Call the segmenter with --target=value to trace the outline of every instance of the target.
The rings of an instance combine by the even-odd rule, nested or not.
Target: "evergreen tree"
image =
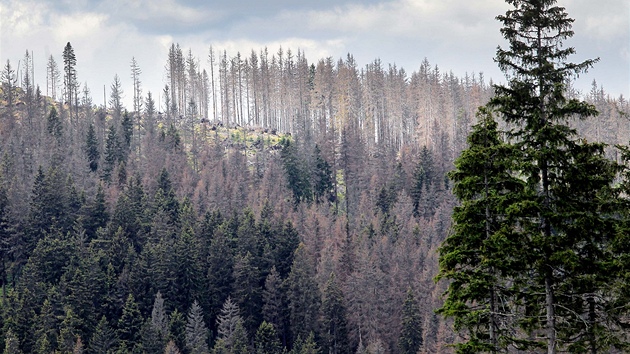
[[[296,340],[290,354],[319,354],[320,350],[317,346],[315,341],[315,337],[313,331],[306,337],[305,341],[300,335]]]
[[[72,309],[68,307],[66,309],[64,318],[60,325],[59,331],[58,344],[58,350],[62,352],[67,353],[72,352],[75,346],[76,342],[80,337],[79,332],[80,322],[83,320],[75,314]]]
[[[11,65],[8,58],[0,76],[2,92],[1,91],[1,96],[6,102],[6,112],[2,117],[6,124],[2,127],[2,131],[0,131],[4,136],[8,136],[13,129],[15,124],[15,105],[17,101],[18,90],[17,79],[15,72]]]
[[[93,124],[89,124],[88,131],[86,137],[85,148],[85,152],[88,162],[89,167],[92,172],[97,172],[100,156],[99,145],[94,126]]]
[[[422,344],[422,322],[420,316],[420,310],[411,289],[408,289],[407,294],[402,311],[402,327],[399,342],[399,347],[402,354],[417,354]]]
[[[256,333],[255,338],[255,354],[276,354],[282,352],[282,346],[278,338],[278,336],[273,325],[263,321],[259,327]]]
[[[65,175],[61,173],[59,169],[52,167],[45,173],[40,166],[34,182],[31,198],[28,222],[30,240],[28,240],[30,248],[35,246],[38,240],[46,234],[54,231],[58,231],[63,234],[71,230],[74,222],[70,207],[71,195],[69,187],[74,187],[68,185]]]
[[[60,142],[63,132],[63,126],[61,120],[61,118],[58,113],[54,105],[53,105],[47,118],[47,130],[49,134],[57,140],[57,142]]]
[[[322,306],[323,320],[323,330],[326,340],[328,349],[328,353],[335,354],[346,353],[350,352],[350,346],[348,338],[346,315],[345,300],[342,292],[337,283],[334,273],[332,273],[328,281],[323,296]]]
[[[507,324],[501,324],[498,320],[507,318],[512,309],[510,305],[499,308],[498,298],[508,296],[512,280],[525,269],[520,260],[510,255],[513,249],[518,246],[519,235],[513,231],[513,218],[505,212],[523,190],[523,182],[511,174],[516,165],[518,154],[515,147],[503,141],[496,122],[488,109],[482,108],[478,113],[478,121],[468,138],[469,146],[455,162],[456,169],[449,175],[454,184],[453,192],[462,204],[454,208],[453,215],[454,225],[453,232],[443,243],[440,249],[440,273],[437,279],[446,278],[452,279],[443,307],[438,310],[442,315],[455,317],[455,329],[466,328],[470,334],[470,339],[457,344],[461,351],[496,350],[502,336],[501,331],[508,330]]]
[[[202,310],[197,301],[194,301],[187,316],[186,331],[186,346],[191,354],[203,354],[208,353],[208,330],[205,323]]]
[[[65,102],[69,105],[70,109],[70,117],[72,120],[72,107],[78,108],[76,104],[78,100],[77,94],[78,84],[76,69],[76,57],[72,46],[69,41],[64,48],[62,57],[64,64],[64,90]]]
[[[130,149],[133,136],[133,120],[132,116],[129,112],[125,110],[122,116],[121,125],[122,136],[123,138],[122,142],[124,147],[124,152],[128,153]]]
[[[34,330],[35,340],[35,352],[45,354],[54,350],[56,346],[58,333],[57,332],[57,327],[58,325],[53,306],[49,299],[45,299],[40,311],[41,311],[36,320],[36,326]]]
[[[160,292],[158,291],[155,298],[153,308],[152,308],[150,321],[152,326],[161,340],[165,342],[167,338],[169,331],[169,325],[168,318],[166,314],[164,304],[164,300]]]
[[[262,305],[262,300],[260,284],[260,272],[258,268],[253,265],[253,258],[249,252],[244,256],[237,255],[235,262],[233,280],[234,278],[233,295],[233,300],[239,307],[241,315],[243,319],[243,324],[248,331],[254,332],[260,322],[260,317]]]
[[[318,319],[320,303],[320,296],[317,285],[315,282],[315,273],[312,266],[304,245],[301,243],[296,250],[292,268],[290,273],[286,281],[287,297],[290,314],[290,327],[294,341],[299,336],[305,337],[312,332],[314,333],[318,331],[319,323]]]
[[[163,221],[177,230],[179,226],[180,208],[180,204],[176,197],[168,171],[164,168],[163,168],[158,178],[158,188],[154,200],[156,212],[156,216],[165,219]]]
[[[110,182],[112,173],[114,169],[123,158],[121,147],[121,143],[118,137],[115,126],[111,125],[108,130],[105,142],[104,163],[102,170],[102,177],[106,182]]]
[[[232,344],[230,350],[231,353],[236,354],[247,354],[251,353],[250,347],[249,345],[250,341],[248,333],[244,326],[243,321],[237,321],[234,333],[232,337]]]
[[[174,343],[177,348],[186,348],[186,322],[181,312],[176,309],[169,315],[169,341]]]
[[[105,316],[103,316],[99,322],[90,341],[89,349],[91,353],[100,354],[108,354],[113,353],[114,349],[117,345],[118,340],[114,331],[110,326]]]
[[[2,292],[4,301],[6,301],[7,293],[7,268],[11,251],[15,249],[15,245],[14,236],[11,230],[11,222],[9,214],[9,202],[7,194],[6,185],[1,173],[0,176],[0,263],[1,270],[0,279],[2,282]]]
[[[615,257],[610,250],[615,241],[614,195],[609,192],[618,167],[604,157],[603,145],[581,142],[568,122],[571,117],[586,118],[597,114],[594,107],[582,101],[565,98],[568,81],[593,65],[597,60],[588,60],[577,64],[566,61],[575,49],[562,47],[563,42],[573,35],[570,19],[563,8],[555,5],[556,0],[507,0],[513,8],[497,18],[504,24],[501,32],[509,44],[508,49],[498,48],[496,60],[508,77],[508,85],[495,87],[495,95],[488,104],[508,123],[512,148],[519,152],[514,165],[499,155],[503,170],[492,174],[480,172],[487,177],[516,176],[523,184],[515,191],[489,186],[487,180],[476,189],[477,196],[463,194],[464,200],[487,199],[485,214],[473,213],[456,215],[456,237],[463,241],[457,250],[456,239],[447,240],[441,251],[441,275],[453,279],[445,302],[447,315],[453,316],[456,323],[470,328],[474,315],[479,316],[482,330],[472,329],[470,338],[459,351],[501,350],[512,345],[519,349],[546,348],[548,354],[564,351],[596,353],[623,344],[625,335],[608,327],[611,304],[617,296],[610,286],[618,276],[608,267]],[[510,312],[510,323],[496,323],[502,311]],[[470,308],[480,304],[479,297],[488,299],[489,309]],[[473,259],[465,255],[480,258],[482,266],[471,267]],[[461,170],[462,176],[474,174],[472,170]],[[509,308],[500,308],[494,299],[498,299]],[[459,267],[463,276],[455,275]]]
[[[15,334],[11,329],[8,329],[6,333],[5,334],[5,345],[3,353],[6,354],[21,354],[22,352],[19,345],[19,340]]]
[[[107,209],[103,187],[99,184],[96,195],[92,201],[88,202],[85,206],[82,219],[82,225],[88,241],[96,237],[97,231],[101,228],[105,228],[109,219],[109,215]]]
[[[296,205],[302,201],[309,201],[312,196],[310,181],[298,156],[298,152],[294,142],[287,138],[283,138],[280,143],[282,147],[281,153],[286,179],[289,189],[293,192],[294,202]]]
[[[236,304],[228,297],[223,306],[220,314],[217,319],[217,323],[218,333],[219,337],[226,339],[230,339],[235,330],[237,322],[242,321],[242,317],[240,315],[240,310]]]
[[[120,345],[130,350],[132,350],[139,342],[139,336],[141,327],[144,321],[138,308],[138,306],[132,294],[129,294],[123,308],[122,315],[118,322],[117,331],[118,337],[120,340]]]
[[[286,342],[286,323],[287,317],[285,312],[286,304],[282,287],[282,281],[274,265],[271,270],[265,281],[264,289],[262,294],[263,300],[262,314],[264,321],[273,326],[275,330],[279,333],[285,344]]]
[[[217,309],[221,308],[232,291],[233,280],[233,265],[234,259],[227,228],[225,222],[215,232],[209,246],[207,264],[208,269],[207,274],[207,287],[210,292],[208,301],[210,309]],[[216,312],[213,317],[216,318]]]
[[[336,196],[334,196],[333,185],[334,187],[332,172],[330,164],[322,157],[320,148],[316,144],[314,151],[314,160],[315,164],[313,174],[313,180],[312,182],[315,199],[317,203],[328,201],[333,201]]]
[[[140,338],[142,346],[142,350],[146,353],[163,354],[165,346],[155,327],[152,324],[150,319],[148,319],[141,328],[140,333]]]
[[[429,191],[429,187],[433,182],[435,175],[435,169],[433,156],[427,146],[423,146],[421,151],[419,160],[414,169],[413,174],[413,183],[411,187],[410,195],[413,201],[414,215],[420,216],[425,214],[421,207],[429,207],[422,204],[422,197]]]

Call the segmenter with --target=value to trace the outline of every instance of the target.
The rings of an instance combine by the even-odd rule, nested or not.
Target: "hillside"
[[[239,58],[223,58],[216,88],[199,67],[186,67],[179,45],[172,45],[165,102],[155,102],[153,95],[138,96],[141,87],[134,87],[134,107],[123,107],[115,79],[107,107],[94,105],[89,91],[80,93],[77,86],[68,98],[44,97],[28,78],[19,83],[6,65],[0,104],[0,247],[3,264],[2,336],[7,348],[21,348],[22,352],[69,352],[81,346],[92,352],[125,351],[160,353],[173,344],[183,352],[204,352],[210,347],[234,350],[263,342],[298,350],[314,346],[327,349],[334,341],[342,354],[363,348],[371,353],[397,353],[404,321],[418,323],[424,353],[450,352],[456,337],[449,324],[435,314],[447,285],[433,282],[438,270],[437,249],[449,232],[455,200],[447,174],[466,145],[477,111],[494,93],[481,74],[458,78],[424,62],[419,71],[408,75],[403,68],[386,67],[378,60],[360,69],[351,56],[334,63],[330,57],[311,64],[303,57],[279,54],[246,63]],[[611,98],[595,84],[586,98],[601,112],[597,118],[574,124],[585,140],[624,145],[630,139],[629,106],[626,98]],[[617,149],[608,148],[607,155],[620,160]]]

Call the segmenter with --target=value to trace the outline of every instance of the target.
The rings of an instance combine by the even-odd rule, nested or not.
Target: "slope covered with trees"
[[[17,74],[9,62],[3,67],[0,106],[0,249],[2,257],[2,325],[0,332],[6,352],[62,352],[275,353],[282,347],[293,353],[383,353],[448,352],[457,340],[448,323],[434,314],[447,284],[433,282],[438,270],[438,248],[450,229],[452,211],[461,192],[445,177],[462,150],[469,156],[475,144],[502,157],[492,165],[475,165],[488,173],[488,183],[523,191],[522,181],[502,172],[515,152],[503,143],[497,131],[508,128],[483,115],[475,126],[475,111],[495,94],[481,74],[457,78],[424,60],[415,73],[376,60],[360,68],[351,55],[337,61],[327,57],[309,64],[302,53],[281,49],[272,54],[265,49],[245,57],[211,49],[203,60],[173,44],[166,59],[166,84],[162,93],[143,93],[142,76],[163,73],[143,73],[136,59],[130,59],[133,87],[125,88],[115,73],[106,105],[96,106],[87,87],[80,88],[79,62],[69,42],[63,49],[61,72],[53,55],[47,60],[46,93],[34,84],[31,75]],[[625,118],[629,110],[626,98],[612,99],[596,83],[585,98],[603,113],[593,120],[570,125],[590,141],[624,144],[630,136]],[[592,153],[622,161],[621,150],[586,144],[570,158],[595,169]],[[509,223],[495,216],[503,203],[501,193],[487,197],[492,226]],[[576,287],[578,280],[566,277],[556,281]],[[133,97],[133,107],[124,107],[125,91]],[[577,97],[567,86],[566,96]]]

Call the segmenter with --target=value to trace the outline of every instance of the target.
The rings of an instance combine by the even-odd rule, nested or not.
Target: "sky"
[[[75,50],[79,83],[89,86],[95,104],[103,104],[103,86],[109,89],[117,73],[123,85],[125,103],[131,107],[132,86],[130,63],[134,56],[140,67],[143,92],[151,91],[156,98],[166,83],[165,67],[169,45],[176,43],[199,59],[201,66],[209,71],[208,54],[210,46],[231,55],[241,52],[244,56],[267,47],[272,54],[280,48],[303,51],[310,63],[329,56],[337,59],[352,54],[359,66],[364,66],[378,58],[385,64],[394,64],[410,73],[417,70],[424,58],[443,72],[451,71],[458,76],[482,72],[486,80],[505,81],[493,60],[498,45],[505,46],[496,17],[510,8],[503,0],[233,0],[229,1],[209,0],[0,0],[0,57],[3,67],[8,59],[16,69],[27,51],[32,51],[35,65],[35,82],[46,92],[46,59],[52,54],[61,69],[63,48],[69,41]],[[585,93],[589,91],[593,80],[613,97],[630,97],[630,2],[626,0],[559,0],[558,4],[565,7],[570,17],[576,19],[572,27],[576,34],[565,44],[576,48],[577,54],[570,58],[574,62],[600,57],[600,61],[586,74],[581,75],[575,83],[576,88]]]

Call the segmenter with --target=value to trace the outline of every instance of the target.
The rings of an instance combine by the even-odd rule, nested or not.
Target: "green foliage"
[[[99,229],[104,229],[109,221],[109,215],[106,204],[104,191],[102,185],[99,184],[96,195],[93,200],[89,201],[84,207],[82,218],[82,225],[88,241],[95,238]]]
[[[335,354],[351,352],[348,337],[346,315],[345,299],[333,272],[328,281],[323,296],[322,306],[323,320],[323,332],[327,343],[328,353]]]
[[[260,271],[253,263],[253,256],[248,252],[244,256],[238,255],[236,256],[233,273],[234,285],[232,293],[233,300],[240,310],[240,313],[243,319],[243,325],[248,332],[255,333],[255,331],[261,321],[262,298],[261,289],[259,285],[260,281]]]
[[[282,352],[282,346],[278,338],[278,336],[273,325],[263,321],[256,332],[255,339],[255,354],[276,354]]]
[[[334,187],[331,165],[325,160],[321,154],[321,151],[318,145],[316,145],[313,153],[314,167],[312,175],[312,183],[315,201],[318,203],[329,201],[330,202],[334,201],[335,197],[333,187]]]
[[[86,136],[85,147],[84,147],[89,167],[92,172],[96,172],[98,168],[100,157],[99,145],[94,126],[93,124],[89,124],[88,131]]]
[[[133,117],[129,112],[125,110],[122,116],[121,125],[122,138],[123,138],[122,142],[124,147],[124,150],[128,152],[131,147],[131,145],[133,134]]]
[[[317,346],[315,340],[315,336],[313,332],[310,332],[308,336],[307,336],[305,341],[301,336],[298,336],[290,353],[293,354],[319,354],[320,350]]]
[[[562,48],[562,42],[572,36],[571,22],[563,8],[555,6],[555,1],[509,0],[513,8],[498,18],[503,24],[501,32],[510,44],[508,49],[498,48],[496,60],[509,79],[508,85],[495,87],[496,93],[487,107],[480,111],[480,121],[469,138],[470,148],[463,152],[450,178],[455,182],[454,192],[462,204],[454,210],[454,231],[440,248],[440,278],[451,279],[441,313],[454,318],[455,328],[468,330],[467,339],[457,344],[459,352],[497,351],[512,346],[524,350],[546,347],[548,353],[563,351],[596,353],[623,346],[625,336],[611,319],[621,314],[611,310],[619,295],[609,286],[620,278],[609,266],[617,258],[610,246],[616,242],[618,195],[611,190],[620,166],[604,157],[604,145],[587,143],[577,138],[577,132],[567,124],[571,117],[587,118],[597,114],[593,106],[581,101],[564,97],[568,80],[592,66],[597,60],[589,60],[576,64],[565,61],[574,52],[574,48]],[[492,111],[499,113],[511,129],[506,134],[511,141],[503,142],[491,116]]]
[[[455,318],[455,328],[467,328],[471,335],[471,340],[457,345],[463,350],[486,350],[490,347],[498,345],[500,323],[495,314],[511,311],[511,307],[498,308],[495,300],[505,292],[509,292],[508,281],[524,270],[525,265],[518,259],[519,235],[511,230],[513,220],[505,212],[523,191],[523,182],[510,173],[516,165],[518,150],[502,140],[495,121],[488,110],[480,109],[477,122],[468,138],[469,146],[455,162],[456,169],[449,176],[454,183],[453,192],[462,203],[453,210],[454,225],[452,234],[445,240],[440,249],[440,272],[438,279],[447,278],[452,279],[443,307],[438,312]],[[500,273],[508,280],[501,280]]]
[[[182,348],[182,349],[186,347],[186,322],[182,313],[176,309],[170,314],[169,323],[169,341],[174,343],[177,348]]]
[[[262,313],[264,321],[271,325],[285,338],[287,317],[286,308],[286,301],[284,297],[284,292],[282,288],[282,281],[275,267],[272,268],[265,281],[264,288],[262,295],[263,301]]]
[[[105,142],[104,163],[103,161],[102,176],[103,180],[109,183],[111,180],[112,173],[115,167],[122,161],[124,156],[121,145],[115,126],[111,125],[108,130]]]
[[[6,354],[21,354],[22,352],[19,345],[19,340],[15,334],[10,328],[6,333],[5,336],[5,345],[3,353]]]
[[[279,142],[282,147],[281,156],[285,173],[285,177],[289,188],[293,193],[294,201],[296,205],[302,201],[311,201],[312,196],[310,179],[307,172],[298,155],[296,144],[289,139],[284,138]]]
[[[50,135],[60,142],[63,134],[63,126],[59,115],[54,105],[53,105],[47,118],[47,130]]]
[[[413,183],[411,187],[410,195],[413,203],[414,213],[416,216],[427,214],[421,209],[428,207],[427,205],[423,205],[423,197],[429,191],[429,187],[433,184],[435,177],[435,168],[433,155],[427,146],[423,146],[420,155],[419,160],[414,169],[413,174]]]
[[[314,280],[315,273],[310,260],[306,252],[305,246],[301,243],[296,250],[294,259],[290,274],[286,280],[287,301],[290,313],[290,322],[292,338],[295,340],[300,336],[304,337],[312,332],[314,333],[319,331],[319,323],[318,319],[321,300],[317,285]]]
[[[110,326],[105,316],[103,316],[99,322],[92,337],[90,341],[89,347],[91,353],[100,354],[109,354],[114,352],[114,349],[117,345],[118,341],[114,330]]]
[[[422,335],[422,320],[420,317],[420,309],[411,289],[408,289],[406,298],[403,306],[402,321],[402,328],[398,344],[402,354],[417,354],[423,342]]]
[[[123,308],[122,315],[118,321],[117,334],[120,341],[120,345],[128,349],[132,349],[139,344],[139,334],[144,321],[140,312],[137,304],[132,294],[129,294]]]

